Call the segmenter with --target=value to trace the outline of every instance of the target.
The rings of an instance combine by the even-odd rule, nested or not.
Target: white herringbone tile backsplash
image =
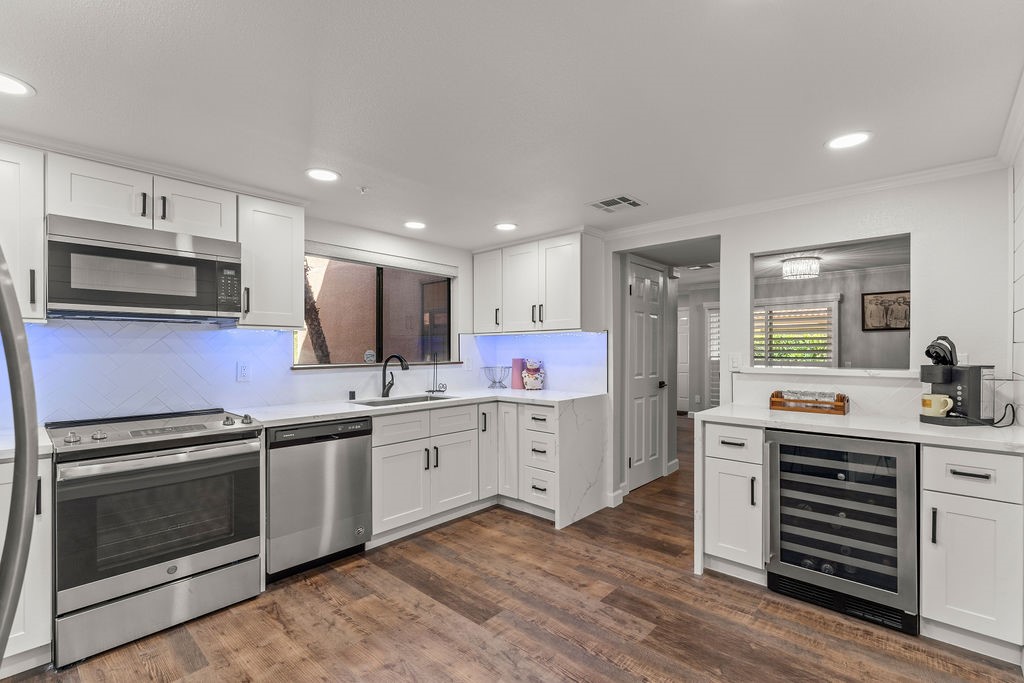
[[[39,422],[95,418],[219,407],[235,410],[266,405],[345,399],[351,389],[361,397],[380,395],[380,367],[291,370],[293,333],[269,330],[223,329],[207,325],[146,322],[52,321],[26,325],[35,381]],[[550,361],[551,388],[562,390],[604,390],[606,359],[605,335],[578,335],[552,335],[545,346],[544,335],[533,336],[524,350]],[[453,390],[488,386],[479,367],[483,364],[506,363],[514,355],[510,340],[496,341],[464,335],[461,348],[465,365],[440,365],[438,379]],[[421,392],[430,387],[434,376],[431,366],[413,366],[409,371],[396,373],[396,395]],[[5,367],[0,364],[0,430],[11,428],[11,411]],[[236,382],[236,363],[246,361],[252,370],[250,382]]]

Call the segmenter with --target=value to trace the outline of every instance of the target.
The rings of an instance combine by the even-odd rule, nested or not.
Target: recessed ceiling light
[[[516,229],[517,225],[513,223],[499,223],[495,225],[495,229],[503,231],[511,231]]]
[[[306,175],[311,178],[319,181],[330,182],[338,180],[339,176],[337,172],[328,169],[318,168],[311,168],[306,171]]]
[[[404,227],[411,229],[423,229],[427,226],[425,223],[417,221],[409,221],[404,223]]]
[[[853,147],[861,144],[867,141],[871,136],[869,132],[861,131],[838,136],[830,140],[826,145],[831,149],[843,149]]]
[[[0,93],[9,95],[29,97],[36,94],[36,90],[29,84],[8,74],[0,73]]]

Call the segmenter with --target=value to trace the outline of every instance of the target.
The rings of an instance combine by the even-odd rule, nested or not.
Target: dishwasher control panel
[[[339,421],[333,421],[273,428],[268,430],[268,443],[270,448],[287,446],[305,442],[345,438],[368,435],[372,434],[372,425],[370,417]]]

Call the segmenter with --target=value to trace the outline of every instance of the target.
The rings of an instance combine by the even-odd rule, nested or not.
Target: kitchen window
[[[838,306],[841,294],[834,294],[755,300],[752,314],[753,322],[752,358],[754,367],[838,367]]]
[[[294,365],[301,366],[378,363],[387,355],[398,352],[410,362],[447,361],[451,360],[451,277],[443,275],[316,254],[307,254],[305,260],[305,329],[294,334]]]

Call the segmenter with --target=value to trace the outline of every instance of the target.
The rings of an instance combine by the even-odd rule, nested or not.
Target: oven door
[[[67,241],[51,237],[48,243],[48,311],[73,313],[77,311],[121,313],[127,311],[135,314],[238,318],[241,310],[239,264],[204,256],[167,253],[156,250],[141,250]]]
[[[259,554],[259,439],[56,465],[55,559],[58,615],[250,557]]]

